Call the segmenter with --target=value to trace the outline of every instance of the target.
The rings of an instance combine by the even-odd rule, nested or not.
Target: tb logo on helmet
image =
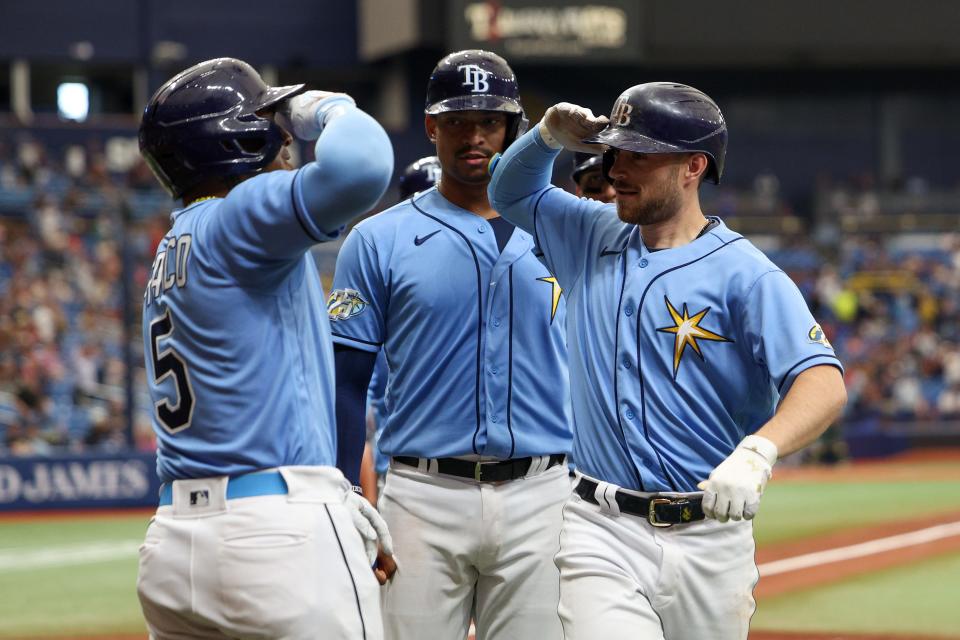
[[[489,72],[478,65],[474,64],[468,64],[456,67],[458,71],[462,70],[464,74],[463,86],[472,85],[472,93],[486,93],[489,89],[489,84],[488,82]]]
[[[629,125],[631,120],[631,114],[633,110],[633,106],[624,100],[619,100],[615,106],[613,111],[612,118],[614,125],[624,127]]]

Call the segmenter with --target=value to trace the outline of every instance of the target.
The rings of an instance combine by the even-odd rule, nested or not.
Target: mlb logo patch
[[[197,490],[195,491],[191,491],[189,501],[191,507],[204,507],[209,506],[210,502],[209,490]]]

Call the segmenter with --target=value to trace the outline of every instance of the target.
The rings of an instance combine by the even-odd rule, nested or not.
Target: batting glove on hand
[[[563,102],[550,107],[539,124],[541,136],[549,145],[555,148],[565,147],[569,150],[593,153],[598,154],[603,152],[603,146],[598,144],[586,144],[581,141],[605,128],[609,122],[606,116],[594,116],[591,110],[574,104]]]
[[[732,518],[736,521],[753,519],[759,508],[760,499],[778,456],[777,446],[769,440],[761,436],[751,435],[746,437],[725,460],[712,471],[708,479],[699,483],[698,487],[704,491],[702,505],[704,514],[723,523]]]
[[[329,92],[317,90],[311,90],[295,96],[284,102],[277,112],[279,123],[296,137],[301,140],[310,141],[317,139],[325,126],[329,121],[355,105],[353,98],[346,94]]]
[[[378,553],[378,542],[385,555],[392,556],[393,552],[392,539],[386,523],[374,507],[361,495],[353,491],[348,491],[345,500],[345,505],[350,513],[353,524],[363,539],[366,553],[371,567],[376,562]]]

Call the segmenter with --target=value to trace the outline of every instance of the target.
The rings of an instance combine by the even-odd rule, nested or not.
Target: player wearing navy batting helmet
[[[143,332],[148,388],[155,407],[153,425],[158,439],[157,470],[163,483],[157,511],[140,550],[138,594],[152,639],[240,637],[382,639],[378,584],[370,570],[380,541],[386,554],[393,550],[386,525],[370,504],[353,492],[337,467],[332,348],[319,277],[308,249],[338,236],[348,220],[370,209],[387,188],[392,170],[392,148],[384,129],[343,94],[306,90],[304,85],[270,88],[247,63],[223,57],[197,64],[172,78],[155,93],[143,113],[139,135],[142,154],[162,185],[183,203],[171,213],[171,227],[157,247],[143,302]],[[317,159],[295,171],[288,150],[292,135],[315,142]]]
[[[384,402],[386,416],[379,447],[391,460],[378,507],[394,533],[401,568],[383,591],[385,635],[393,640],[465,637],[472,616],[480,639],[561,638],[562,632],[557,612],[559,575],[552,558],[557,551],[562,504],[570,490],[565,460],[571,443],[564,300],[555,279],[539,260],[532,236],[508,223],[489,205],[487,163],[527,128],[515,75],[503,58],[487,51],[471,50],[448,54],[435,67],[427,86],[424,128],[436,147],[442,175],[438,184],[355,226],[339,254],[329,310],[336,349],[339,431],[355,432],[362,421],[364,394],[377,351],[385,352],[388,380]],[[339,448],[345,470],[360,453]]]
[[[491,163],[490,200],[505,217],[534,235],[547,263],[569,296],[568,337],[575,430],[574,455],[578,468],[574,492],[566,506],[557,564],[561,573],[560,614],[567,640],[648,638],[666,640],[742,640],[747,637],[757,579],[751,523],[775,461],[814,440],[839,414],[846,399],[840,363],[793,282],[749,241],[700,209],[699,190],[702,181],[719,182],[723,173],[727,136],[726,123],[716,102],[691,86],[659,82],[633,86],[618,97],[608,118],[567,102],[551,107],[537,126]],[[551,166],[561,148],[603,154],[603,171],[616,192],[615,205],[578,198],[550,185]]]
[[[615,200],[615,191],[603,172],[603,156],[598,154],[582,152],[574,152],[574,166],[571,176],[575,184],[576,195],[580,197],[586,197],[608,203]]]
[[[399,196],[402,201],[419,192],[428,189],[436,184],[440,179],[442,169],[439,160],[436,156],[427,156],[408,165],[401,175],[399,182]]]

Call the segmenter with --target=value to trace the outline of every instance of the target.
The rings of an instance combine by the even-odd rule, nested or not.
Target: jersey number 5
[[[177,394],[177,402],[173,405],[168,398],[155,402],[155,412],[159,421],[168,432],[175,433],[188,428],[191,423],[194,404],[194,397],[186,364],[180,356],[170,348],[160,351],[159,341],[170,336],[175,328],[168,308],[161,317],[153,321],[150,326],[151,353],[154,372],[154,382],[159,385],[168,375],[174,378]]]

